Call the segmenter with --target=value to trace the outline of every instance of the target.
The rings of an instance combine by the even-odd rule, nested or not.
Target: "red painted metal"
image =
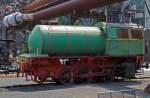
[[[70,47],[70,32],[68,32],[68,50]]]
[[[51,30],[50,32],[50,48],[52,51],[53,45],[53,39],[52,41],[53,34]]]
[[[86,38],[86,48],[88,48],[88,32],[87,31],[85,32]]]
[[[44,49],[44,32],[42,32],[42,49]],[[38,50],[37,51],[38,53]]]
[[[47,78],[51,77],[54,81],[60,78],[63,74],[61,73],[66,72],[70,73],[71,79],[74,79],[78,77],[86,79],[98,77],[108,76],[113,77],[114,73],[113,72],[113,65],[117,64],[123,60],[131,59],[129,60],[135,62],[135,68],[139,68],[143,66],[140,65],[143,63],[143,56],[131,57],[119,57],[95,56],[83,56],[81,57],[33,57],[35,58],[30,57],[26,63],[22,64],[21,65],[21,71],[31,76],[31,80],[32,79],[37,82],[47,82]],[[61,64],[59,60],[63,58],[64,59],[69,59],[69,63],[68,61],[66,64]]]

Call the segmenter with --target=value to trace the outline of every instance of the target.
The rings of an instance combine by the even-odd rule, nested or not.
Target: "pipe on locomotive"
[[[39,19],[44,19],[46,17],[53,18],[67,14],[75,10],[85,10],[89,9],[103,6],[118,2],[125,1],[123,0],[71,0],[67,1],[63,3],[56,5],[40,11],[29,14],[24,14],[17,12],[14,13],[4,17],[3,22],[6,27],[12,26],[16,26],[23,23],[23,22],[27,21],[31,21]]]

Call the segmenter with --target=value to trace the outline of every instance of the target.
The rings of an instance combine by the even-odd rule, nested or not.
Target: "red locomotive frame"
[[[26,62],[22,63],[21,66],[21,71],[26,74],[30,76],[33,81],[41,83],[49,81],[48,80],[48,78],[52,78],[52,80],[61,83],[63,83],[72,81],[77,82],[81,82],[81,80],[95,79],[99,79],[101,78],[111,80],[115,78],[113,77],[118,77],[133,78],[136,72],[139,68],[143,67],[143,56],[122,57],[117,57],[97,56],[74,56],[58,57],[38,56],[32,57],[34,56],[28,56]],[[125,73],[124,69],[132,69],[130,68],[135,68],[131,71],[135,70],[135,72],[133,72],[133,75],[126,76],[126,71]],[[126,61],[130,62],[132,63],[123,63]],[[64,62],[60,62],[61,59]],[[126,64],[130,66],[128,66],[124,65]]]

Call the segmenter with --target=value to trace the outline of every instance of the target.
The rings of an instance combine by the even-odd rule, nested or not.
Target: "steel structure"
[[[6,27],[12,26],[16,26],[23,23],[25,21],[30,21],[42,19],[49,17],[47,18],[55,18],[60,16],[65,15],[77,10],[78,11],[90,9],[98,7],[100,7],[114,3],[123,1],[125,0],[110,0],[112,1],[108,0],[70,0],[63,3],[59,4],[53,6],[36,12],[29,14],[22,14],[17,12],[7,16],[4,19],[4,23]]]
[[[106,15],[107,19],[107,22],[114,23],[136,23],[141,25],[144,26],[144,9],[139,9],[137,4],[136,6],[136,2],[138,1],[134,0],[126,0],[126,1],[116,4],[112,5],[108,5],[107,8],[107,15],[106,13],[107,17]],[[137,22],[137,18],[140,18],[138,17],[142,18],[143,15],[143,19],[141,22],[141,19],[138,21]],[[115,17],[110,17],[113,16]]]
[[[0,10],[1,8],[0,13],[0,21],[1,19],[0,24],[0,65],[6,65],[6,66],[11,64],[11,61],[9,57],[10,52],[13,50],[12,47],[9,46],[12,44],[14,43],[11,43],[15,41],[11,38],[10,37],[8,34],[8,30],[6,30],[5,26],[3,24],[2,20],[5,15],[5,8],[6,4],[0,4]],[[4,1],[3,3],[5,3]]]
[[[11,66],[11,64],[13,57],[16,53],[16,33],[14,32],[18,32],[16,28],[9,28],[9,29],[5,27],[2,21],[5,16],[10,13],[15,12],[13,11],[18,10],[18,8],[14,2],[15,1],[11,1],[1,0],[0,3],[0,10],[1,8],[0,13],[0,65],[9,66],[7,65]]]

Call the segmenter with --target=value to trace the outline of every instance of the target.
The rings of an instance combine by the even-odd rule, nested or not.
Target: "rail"
[[[126,90],[124,91],[119,91],[113,92],[103,93],[99,93],[97,94],[97,98],[150,98],[150,96],[146,95],[139,95],[141,96],[137,95],[137,94],[136,90]]]

